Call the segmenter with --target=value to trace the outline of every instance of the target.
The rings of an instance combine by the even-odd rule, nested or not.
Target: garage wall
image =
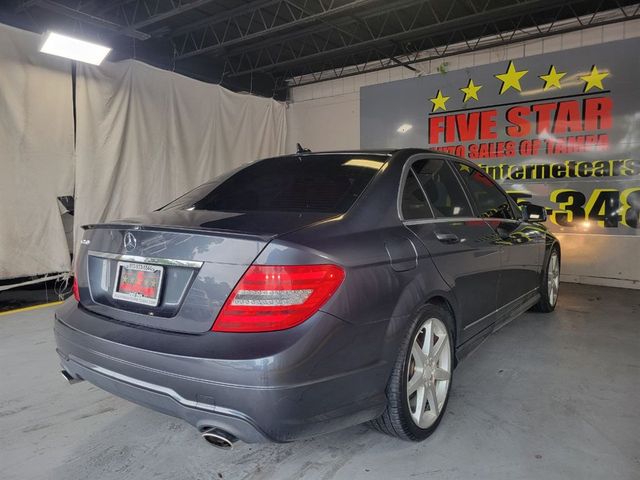
[[[38,54],[40,36],[0,24],[0,279],[69,271],[69,251],[57,199],[58,196],[73,195],[73,127],[71,63],[59,58]]]
[[[287,140],[287,151],[294,151],[296,142],[312,150],[358,149],[360,145],[360,87],[415,77],[416,73],[401,67],[293,88],[287,113],[289,129]],[[640,236],[622,236],[559,234],[563,247],[563,281],[633,288],[640,288]],[[519,43],[506,47],[501,47],[424,62],[413,65],[425,75],[436,73],[439,66],[445,61],[449,71],[577,47],[598,44],[627,38],[640,37],[640,20],[633,20]],[[585,251],[603,252],[597,257],[583,255]]]

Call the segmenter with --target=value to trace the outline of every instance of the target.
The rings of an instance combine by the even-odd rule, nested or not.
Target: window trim
[[[477,217],[461,216],[459,217],[444,217],[428,219],[423,219],[403,220],[403,224],[408,226],[415,225],[419,225],[435,223],[443,223],[464,222],[477,221],[483,219]]]
[[[445,155],[434,153],[419,153],[411,156],[406,160],[403,166],[399,182],[396,206],[399,220],[405,224],[413,224],[437,222],[463,221],[474,220],[479,218],[475,205],[471,200],[461,179],[458,175],[455,168],[450,164],[452,157]],[[432,159],[441,160],[450,168],[460,187],[466,199],[471,212],[478,217],[461,216],[457,217],[436,217],[434,210],[418,177],[413,168],[413,164],[418,161]],[[407,175],[410,170],[416,179],[427,204],[432,213],[432,218],[418,219],[405,219],[402,214],[402,201]]]
[[[409,171],[413,176],[419,188],[423,195],[425,202],[428,207],[431,214],[431,218],[433,219],[437,218],[435,212],[421,183],[417,173],[413,167],[414,161],[409,169]],[[406,180],[405,183],[406,186]],[[403,192],[404,194],[404,189]]]
[[[405,219],[402,212],[402,203],[404,192],[409,174],[413,175],[417,182],[423,195],[425,202],[432,214],[432,219],[435,218],[433,210],[424,191],[412,166],[417,160],[413,160],[413,157],[406,160],[401,173],[400,178],[396,204],[398,217],[403,222],[422,220],[429,220],[428,218],[420,219]]]
[[[413,168],[413,162],[402,177],[404,180],[402,183],[402,189],[400,193],[399,200],[399,215],[402,221],[421,220],[427,220],[436,218],[435,213],[429,201],[425,191],[421,184],[417,174]],[[408,180],[410,175],[412,175],[422,194],[424,202],[428,209],[431,213],[431,217],[429,219],[428,217],[412,219],[405,219],[402,211],[402,207],[404,196],[404,192]]]

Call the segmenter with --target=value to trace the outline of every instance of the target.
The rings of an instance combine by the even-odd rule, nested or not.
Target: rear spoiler
[[[275,237],[272,235],[262,235],[245,232],[241,232],[219,229],[206,228],[162,225],[127,223],[115,223],[108,223],[90,224],[82,225],[81,228],[86,231],[91,230],[105,229],[150,231],[176,233],[185,233],[210,236],[222,236],[230,238],[249,239],[257,239],[268,242]]]

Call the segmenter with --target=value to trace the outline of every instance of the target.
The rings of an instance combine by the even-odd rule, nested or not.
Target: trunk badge
[[[134,235],[130,232],[126,232],[124,236],[123,241],[124,249],[128,252],[135,250],[135,249],[137,245],[137,241]]]

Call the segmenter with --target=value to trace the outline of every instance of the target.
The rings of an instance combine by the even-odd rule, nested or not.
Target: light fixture
[[[400,125],[397,130],[398,133],[402,133],[403,134],[407,132],[412,129],[413,126],[410,124],[405,124],[407,123]]]
[[[44,41],[40,49],[40,52],[58,56],[99,66],[111,50],[111,48],[64,35],[54,32],[46,32],[44,35]]]

